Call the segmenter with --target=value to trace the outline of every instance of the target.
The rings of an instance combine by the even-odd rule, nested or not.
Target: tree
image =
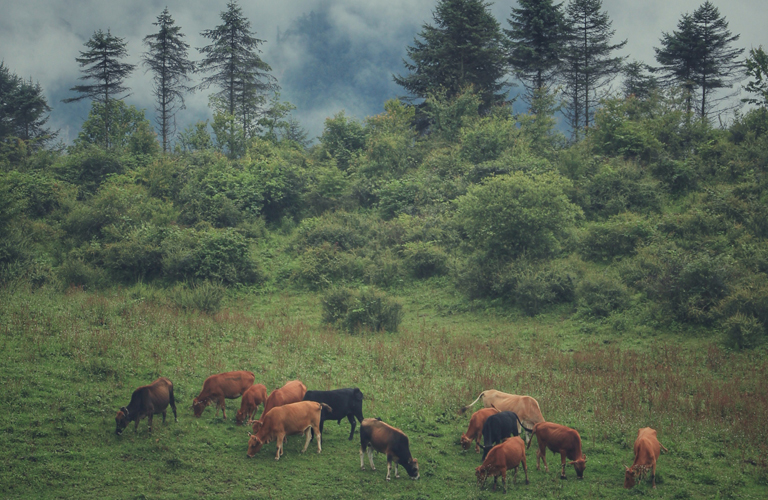
[[[758,98],[746,98],[741,101],[753,104],[765,107],[768,106],[768,54],[763,50],[762,45],[757,49],[751,48],[749,54],[745,62],[746,70],[746,75],[754,79],[748,82],[745,88],[748,92],[755,94]]]
[[[254,33],[250,29],[251,23],[243,15],[242,10],[233,0],[227,4],[227,10],[220,13],[223,23],[212,30],[205,30],[200,34],[204,37],[210,39],[212,43],[198,50],[204,55],[204,59],[198,64],[201,71],[213,73],[203,79],[200,88],[207,88],[212,85],[220,89],[212,98],[211,103],[215,111],[220,111],[237,118],[243,134],[237,134],[234,129],[235,121],[230,122],[230,133],[228,148],[231,156],[243,148],[235,144],[238,135],[246,139],[254,134],[257,127],[256,123],[259,117],[268,93],[276,91],[278,87],[275,78],[268,74],[270,66],[259,57],[259,46],[265,41],[254,37]]]
[[[112,102],[124,99],[128,95],[116,96],[131,89],[123,85],[125,80],[135,68],[135,65],[120,62],[120,59],[127,55],[126,44],[122,38],[113,36],[109,30],[105,33],[101,30],[97,30],[85,44],[88,50],[80,52],[81,57],[76,58],[84,74],[79,80],[94,80],[95,84],[85,85],[77,85],[69,90],[81,93],[78,97],[65,99],[61,102],[69,103],[89,98],[103,105],[102,110],[105,114],[103,119],[105,148],[110,148],[109,139],[111,135],[110,129],[112,125],[110,114],[113,108]]]
[[[634,61],[625,65],[622,69],[624,80],[622,84],[622,90],[625,97],[633,96],[638,99],[645,100],[649,98],[653,92],[657,90],[659,85],[657,79],[648,71],[652,70],[645,64],[638,61]]]
[[[482,97],[484,111],[494,104],[503,103],[507,94],[501,90],[508,84],[502,80],[506,71],[506,65],[502,34],[499,24],[489,11],[490,4],[480,0],[440,0],[433,14],[434,25],[424,24],[413,46],[406,47],[407,55],[413,62],[402,61],[410,74],[405,76],[393,75],[394,80],[417,99],[425,99],[429,96],[444,91],[448,99],[454,98],[465,88],[471,86]]]
[[[524,83],[531,93],[553,84],[557,71],[560,67],[566,30],[565,20],[561,4],[553,4],[553,0],[519,0],[519,8],[513,8],[508,22],[512,28],[504,31],[510,40],[510,51],[509,62],[517,77]]]
[[[190,74],[194,72],[196,66],[188,58],[188,51],[189,45],[183,41],[184,35],[180,32],[181,28],[175,24],[166,7],[153,25],[158,26],[160,30],[155,34],[146,36],[143,41],[149,50],[143,54],[142,61],[149,71],[153,71],[153,93],[156,98],[156,118],[159,128],[164,153],[168,151],[170,138],[173,134],[172,123],[177,111],[185,108],[184,93],[193,90],[187,83],[191,81]]]
[[[133,105],[128,106],[122,101],[112,100],[107,104],[93,101],[91,110],[88,117],[83,124],[82,128],[74,142],[75,149],[86,149],[90,146],[108,143],[110,147],[119,150],[126,149],[134,153],[155,153],[159,146],[155,143],[155,148],[146,145],[146,137],[156,138],[151,125],[145,117],[144,111],[138,109]],[[110,136],[106,138],[103,135],[105,130],[104,121],[108,115],[111,121],[109,129]],[[111,110],[104,110],[106,106],[110,106]],[[142,147],[135,147],[140,143]]]
[[[690,113],[693,108],[693,98],[699,98],[697,114],[705,120],[716,103],[724,98],[715,100],[712,94],[720,89],[732,87],[741,77],[742,62],[737,59],[745,49],[731,47],[732,43],[739,39],[740,35],[732,35],[728,28],[728,23],[708,0],[691,15],[685,13],[678,23],[678,31],[662,34],[661,47],[655,48],[656,58],[661,66],[658,70],[663,74],[666,82],[674,83],[683,87],[687,93],[687,106]]]
[[[4,64],[0,61],[0,141],[12,137],[17,138],[37,146],[43,145],[57,135],[45,127],[49,118],[48,114],[51,110],[43,94],[43,90],[39,83],[33,83],[32,79],[26,81],[11,72]]]
[[[601,12],[602,0],[571,0],[566,9],[566,16],[569,33],[566,52],[565,87],[564,94],[569,98],[565,110],[575,134],[582,127],[589,128],[597,104],[601,98],[606,97],[607,92],[602,91],[619,73],[622,67],[623,58],[610,56],[612,52],[625,46],[627,40],[611,45],[610,40],[616,32],[611,28],[612,22],[606,12]]]

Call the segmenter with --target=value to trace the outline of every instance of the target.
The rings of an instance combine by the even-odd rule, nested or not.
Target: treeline
[[[476,84],[427,92],[421,102],[388,101],[382,114],[358,121],[340,113],[326,121],[319,143],[308,148],[289,134],[253,133],[234,150],[228,140],[243,129],[231,118],[213,124],[213,135],[204,123],[181,134],[176,152],[164,154],[143,113],[119,100],[96,102],[74,145],[65,152],[45,147],[5,150],[0,160],[0,282],[41,286],[101,288],[142,283],[165,289],[182,306],[214,311],[226,287],[250,287],[267,291],[289,288],[316,290],[325,294],[325,318],[354,330],[367,320],[372,328],[394,329],[401,310],[380,293],[402,291],[422,280],[435,287],[454,287],[466,297],[463,307],[494,307],[531,315],[554,312],[579,320],[587,332],[606,329],[638,335],[659,330],[723,331],[733,347],[756,347],[768,335],[768,189],[768,118],[764,55],[760,49],[752,51],[747,67],[755,109],[736,115],[731,125],[716,127],[698,112],[689,87],[651,88],[603,99],[578,140],[567,140],[555,127],[556,94],[533,88],[531,113],[515,115]]]

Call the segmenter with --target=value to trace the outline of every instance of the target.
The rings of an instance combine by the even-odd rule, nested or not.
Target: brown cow
[[[277,441],[277,451],[275,459],[278,460],[283,453],[283,444],[285,436],[304,433],[307,437],[301,453],[306,451],[311,438],[310,429],[314,430],[317,437],[318,453],[321,453],[321,434],[319,428],[322,408],[332,412],[332,408],[323,403],[308,401],[292,403],[274,408],[260,420],[254,423],[253,428],[256,434],[249,433],[250,438],[248,445],[247,457],[251,458],[260,451],[263,445],[275,440]]]
[[[635,486],[636,482],[646,475],[649,469],[651,469],[652,487],[656,489],[655,480],[656,462],[662,450],[665,452],[669,451],[657,440],[657,432],[649,427],[639,429],[637,438],[634,444],[634,449],[635,459],[632,467],[625,466],[625,475],[624,488],[629,489]]]
[[[193,401],[193,408],[195,417],[200,417],[208,404],[212,401],[216,403],[216,417],[220,408],[222,409],[223,417],[226,420],[225,399],[235,399],[241,396],[255,381],[255,375],[249,371],[233,371],[212,375],[205,380],[203,386],[201,393]]]
[[[243,393],[241,402],[241,406],[236,415],[236,423],[241,426],[246,419],[251,420],[257,409],[260,404],[264,403],[267,397],[267,392],[266,387],[262,384],[254,384]]]
[[[460,411],[461,415],[480,400],[482,399],[485,408],[489,408],[494,407],[501,411],[510,411],[516,413],[522,425],[531,428],[536,424],[545,421],[540,409],[538,402],[532,397],[524,395],[514,395],[495,390],[487,390],[482,392],[474,402],[462,408]],[[526,442],[530,442],[531,435],[526,432]],[[522,429],[518,429],[518,433],[522,433]]]
[[[259,420],[262,421],[267,413],[273,408],[296,402],[302,401],[307,391],[306,386],[298,380],[295,380],[288,382],[280,388],[273,391],[269,395],[264,405],[264,409]]]
[[[395,461],[395,477],[399,478],[397,464],[401,464],[412,479],[419,479],[418,461],[411,456],[408,437],[402,431],[383,422],[377,418],[367,418],[361,423],[360,432],[361,446],[360,450],[361,470],[365,470],[364,463],[364,453],[367,448],[371,469],[375,470],[373,459],[373,450],[386,454],[388,466],[386,480],[390,481],[391,464]]]
[[[482,464],[482,465],[476,468],[476,475],[479,487],[483,486],[488,476],[494,476],[494,482],[493,489],[495,492],[498,476],[501,474],[504,492],[507,493],[506,480],[506,473],[508,469],[514,469],[513,484],[515,481],[519,465],[522,461],[527,485],[529,482],[527,473],[526,452],[525,444],[520,437],[516,436],[507,439],[502,443],[495,446],[491,449]]]
[[[498,409],[492,407],[482,409],[476,412],[471,416],[467,432],[462,434],[461,439],[461,444],[464,451],[469,449],[473,440],[475,441],[475,449],[476,453],[481,453],[479,441],[482,436],[483,426],[487,418],[491,415],[498,413]]]
[[[575,469],[578,479],[583,479],[583,474],[586,466],[587,456],[582,453],[582,447],[580,435],[575,429],[549,422],[542,422],[536,424],[533,429],[533,433],[538,439],[539,450],[537,450],[537,470],[540,470],[540,460],[544,461],[545,469],[548,473],[548,466],[546,460],[546,452],[547,448],[561,455],[561,479],[566,479],[565,472],[566,462],[566,458],[572,460],[566,465],[573,465]],[[531,439],[528,444],[530,448]]]
[[[169,403],[173,411],[175,421],[177,421],[176,409],[173,391],[173,385],[171,381],[163,376],[148,385],[142,386],[133,391],[129,405],[121,408],[116,415],[116,434],[120,435],[131,421],[135,421],[134,433],[137,431],[139,420],[145,415],[148,419],[149,432],[152,432],[153,415],[161,412],[165,424],[167,407]]]

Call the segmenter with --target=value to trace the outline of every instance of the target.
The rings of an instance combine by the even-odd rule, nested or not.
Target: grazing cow
[[[208,404],[212,401],[216,403],[216,411],[215,416],[218,416],[219,407],[222,409],[223,417],[226,420],[225,399],[235,399],[241,396],[255,381],[255,377],[253,373],[249,371],[232,371],[209,376],[204,382],[202,390],[198,396],[193,401],[193,409],[195,417],[200,417]]]
[[[492,407],[479,410],[471,416],[467,432],[462,434],[461,439],[461,444],[464,451],[469,449],[473,440],[475,440],[475,449],[476,453],[480,453],[479,441],[482,436],[483,427],[486,420],[489,416],[498,413],[498,409]]]
[[[529,483],[527,471],[525,442],[518,436],[507,439],[502,443],[493,447],[488,454],[481,465],[476,468],[476,474],[478,487],[482,487],[488,476],[494,476],[494,482],[493,489],[495,492],[498,476],[501,474],[504,492],[507,493],[506,480],[506,472],[510,469],[514,469],[513,484],[515,481],[519,465],[522,461],[527,485]]]
[[[515,395],[502,392],[495,390],[487,390],[482,392],[474,402],[462,408],[460,411],[461,415],[480,400],[482,399],[485,408],[494,407],[501,411],[511,411],[517,414],[520,420],[521,424],[531,428],[537,423],[545,421],[540,409],[538,402],[532,397],[524,395]],[[526,442],[530,441],[531,437],[528,433],[526,437]]]
[[[490,449],[496,444],[500,443],[505,439],[511,436],[518,436],[520,432],[519,429],[522,426],[517,415],[513,412],[509,411],[501,411],[501,412],[488,416],[483,426],[483,439],[484,443],[483,448],[483,460],[485,459]],[[531,428],[526,430],[530,432]]]
[[[320,432],[323,433],[323,425],[325,420],[336,420],[339,425],[341,421],[345,416],[351,424],[351,429],[348,439],[352,440],[356,426],[355,417],[361,423],[364,417],[362,412],[363,394],[359,388],[346,388],[327,391],[307,391],[303,398],[306,401],[313,401],[325,403],[333,409],[332,413],[324,410],[322,413],[320,423]]]
[[[546,460],[546,452],[547,448],[561,455],[561,479],[566,479],[565,472],[566,462],[566,458],[572,460],[566,465],[573,465],[575,469],[578,479],[583,479],[583,474],[586,466],[587,456],[582,453],[582,446],[579,433],[575,429],[549,422],[542,422],[536,424],[533,429],[533,433],[538,439],[539,450],[537,450],[537,470],[540,470],[540,460],[544,461],[545,469],[548,473],[548,466]],[[527,445],[530,447],[531,440]]]
[[[624,488],[629,489],[635,486],[636,482],[646,475],[649,469],[651,469],[652,487],[656,489],[655,480],[656,462],[662,450],[666,452],[669,451],[658,441],[656,431],[651,428],[647,427],[639,429],[637,438],[634,444],[634,449],[635,459],[632,467],[625,466],[625,475]]]
[[[254,384],[243,393],[241,402],[241,406],[236,415],[236,423],[241,426],[245,420],[251,420],[257,409],[260,404],[264,403],[267,397],[267,392],[266,387],[262,384]]]
[[[283,453],[283,445],[285,436],[304,433],[307,437],[302,452],[306,452],[310,439],[310,429],[314,429],[317,434],[318,442],[318,453],[321,453],[321,434],[319,430],[319,426],[322,409],[333,411],[327,404],[307,401],[301,401],[273,408],[267,415],[263,416],[261,420],[254,422],[253,429],[255,434],[249,433],[249,439],[247,457],[251,458],[260,451],[263,445],[275,440],[277,441],[277,452],[274,460],[278,460]]]
[[[165,424],[167,407],[169,403],[173,411],[175,422],[177,418],[172,382],[165,377],[161,377],[150,384],[137,388],[132,394],[130,402],[126,407],[120,408],[115,418],[116,422],[116,434],[120,435],[131,421],[135,421],[134,432],[137,432],[139,421],[145,415],[148,419],[149,432],[152,432],[153,415],[161,412]]]
[[[262,421],[267,413],[273,408],[293,403],[302,401],[307,390],[304,384],[297,380],[293,380],[288,382],[280,388],[273,391],[269,395],[264,405],[264,409],[259,420]]]
[[[367,418],[362,421],[360,429],[361,446],[360,450],[361,470],[365,470],[364,463],[364,453],[367,449],[371,469],[375,470],[373,459],[373,450],[387,454],[387,473],[386,480],[390,481],[391,464],[395,461],[395,477],[399,478],[397,467],[398,464],[403,466],[410,477],[419,480],[418,461],[411,456],[408,437],[402,431],[383,422],[378,418]]]

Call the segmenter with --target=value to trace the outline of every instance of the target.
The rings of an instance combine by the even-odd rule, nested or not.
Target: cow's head
[[[419,472],[418,461],[414,458],[409,458],[405,464],[402,464],[406,471],[412,479],[416,480],[420,478]]]
[[[629,467],[625,465],[625,473],[624,488],[629,489],[633,488],[640,479],[642,479],[650,468],[649,466],[639,465]]]
[[[242,410],[238,410],[236,414],[235,421],[237,425],[242,425],[245,420],[246,414],[246,412],[241,409]]]
[[[258,433],[258,432],[261,428],[263,424],[263,422],[259,420],[255,420],[257,421],[254,421],[252,426],[252,430],[254,434]]]
[[[194,398],[192,407],[194,412],[194,417],[200,417],[202,414],[205,408],[209,403],[209,399],[198,400],[198,398]]]
[[[577,475],[577,479],[583,479],[583,474],[586,467],[587,456],[583,454],[580,459],[574,461],[568,462],[568,465],[573,465]]]
[[[256,435],[249,433],[249,440],[247,453],[247,457],[250,458],[254,457],[260,450],[264,444]]]
[[[469,449],[471,445],[472,440],[465,434],[467,433],[462,433],[461,440],[460,440],[462,448],[465,451]]]
[[[477,483],[478,487],[481,487],[485,482],[488,475],[488,471],[486,466],[482,465],[481,465],[476,468],[476,473]]]
[[[123,431],[127,426],[129,422],[129,412],[126,407],[122,407],[117,413],[115,418],[116,424],[116,435],[121,435]]]

